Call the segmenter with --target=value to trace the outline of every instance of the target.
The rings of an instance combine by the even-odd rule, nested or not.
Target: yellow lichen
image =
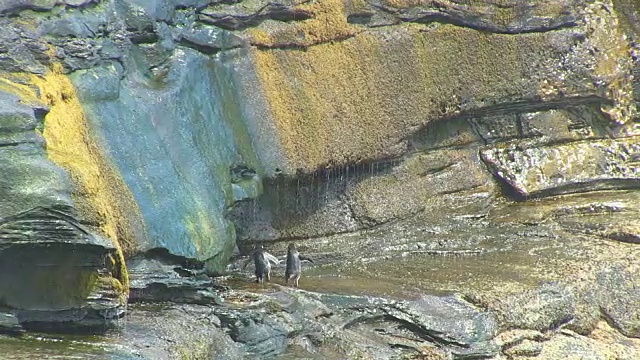
[[[305,46],[342,39],[352,36],[360,31],[356,26],[348,23],[343,0],[324,0],[320,1],[314,1],[296,6],[295,9],[309,12],[313,18],[304,21],[296,22],[289,26],[249,30],[248,33],[252,38],[252,44],[262,46],[270,47],[281,44]]]
[[[525,58],[532,52],[545,52],[547,46],[545,34],[526,34],[518,36],[485,33],[450,25],[427,27],[423,25],[403,25],[391,30],[371,30],[344,41],[313,46],[303,51],[273,49],[253,50],[254,61],[263,91],[268,101],[279,140],[289,161],[288,168],[314,169],[319,166],[379,156],[395,155],[386,152],[414,129],[428,124],[431,120],[458,112],[464,97],[496,99],[519,98],[526,91],[529,67]]]
[[[0,77],[0,91],[2,91],[13,94],[19,97],[22,103],[29,105],[33,105],[37,104],[41,102],[36,92],[36,89],[17,81],[24,80],[24,76],[21,74],[4,74],[3,77]]]
[[[83,109],[72,84],[68,77],[63,74],[61,66],[55,64],[48,73],[41,77],[32,76],[32,83],[38,87],[41,99],[51,107],[45,118],[43,135],[46,139],[48,157],[54,162],[68,171],[76,187],[73,196],[77,207],[83,216],[98,224],[100,230],[113,242],[117,249],[117,256],[114,276],[120,281],[123,289],[128,289],[129,283],[124,256],[135,251],[135,235],[133,229],[140,228],[141,221],[138,208],[128,187],[109,163],[91,138]]]
[[[621,125],[630,122],[636,115],[635,102],[633,98],[633,80],[631,76],[632,61],[629,43],[620,26],[617,18],[610,11],[614,6],[609,2],[604,2],[606,6],[596,3],[587,8],[585,23],[591,33],[590,44],[596,48],[595,57],[597,62],[593,73],[606,87],[608,97],[614,101],[613,106],[603,106],[603,111],[609,114],[612,120]]]

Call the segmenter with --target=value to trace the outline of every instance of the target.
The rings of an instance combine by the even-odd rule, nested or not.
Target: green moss
[[[205,262],[205,270],[207,274],[213,275],[217,275],[223,273],[230,257],[231,257],[235,245],[235,241],[233,241],[236,237],[235,227],[230,223],[225,228],[225,238],[230,240],[223,243],[221,251],[213,257]]]
[[[196,248],[196,253],[201,254],[203,250],[214,246],[220,241],[215,234],[215,226],[212,222],[211,216],[204,208],[198,199],[194,198],[193,212],[185,216],[185,226],[189,235],[189,238]]]
[[[94,286],[109,291],[114,291],[118,296],[119,301],[123,304],[127,302],[128,293],[128,289],[122,284],[120,280],[111,276],[98,276],[95,281]]]

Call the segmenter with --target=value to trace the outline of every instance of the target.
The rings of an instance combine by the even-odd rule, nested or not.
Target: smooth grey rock
[[[118,14],[117,18],[122,20],[128,30],[149,31],[153,29],[155,20],[147,14],[146,10],[143,6],[143,4],[135,1],[119,0],[115,0],[114,3],[115,8]]]
[[[438,344],[458,358],[489,357],[494,356],[499,350],[498,346],[492,341],[497,333],[497,323],[495,318],[491,313],[478,310],[469,304],[453,296],[447,296],[443,297],[426,295],[416,301],[393,301],[376,298],[334,295],[319,295],[318,298],[330,308],[349,319],[343,327],[348,328],[358,323],[383,316],[391,323],[397,322],[407,327],[418,338]]]
[[[233,340],[238,343],[244,345],[245,351],[254,356],[263,357],[271,357],[283,353],[287,345],[287,338],[288,332],[284,325],[275,319],[272,315],[264,313],[260,311],[240,311],[229,309],[221,308],[215,310],[216,316],[220,319],[222,328],[226,329]]]
[[[50,10],[54,7],[58,0],[0,0],[0,13],[9,13],[14,14],[27,9],[39,11],[45,11]]]
[[[75,7],[83,6],[88,4],[98,2],[98,0],[63,0],[62,3],[63,3],[70,6]]]
[[[9,216],[41,206],[72,206],[70,195],[70,183],[67,174],[60,168],[48,160],[42,143],[27,142],[23,143],[18,142],[12,146],[0,147],[0,167],[5,175],[0,179],[0,197],[5,200],[0,203],[0,218]],[[17,96],[0,91],[0,129],[2,133],[33,134],[35,129],[42,124],[36,119],[34,109],[20,103]]]
[[[174,15],[175,9],[171,0],[115,0],[116,8],[123,19],[128,28],[133,29],[141,30],[145,29],[149,30],[154,28],[154,23],[159,21],[166,22],[171,22]]]
[[[68,5],[74,7],[76,7],[85,5],[96,2],[99,0],[0,0],[0,12],[4,12],[3,9],[14,11],[18,11],[26,9],[40,11],[45,11],[50,10],[56,5]]]
[[[215,0],[172,0],[174,6],[178,8],[183,7],[190,7],[199,8],[207,5],[213,2],[215,2]]]
[[[108,23],[107,6],[81,11],[77,10],[70,10],[50,20],[43,22],[40,26],[40,33],[45,36],[91,38],[103,35]]]
[[[180,42],[183,45],[194,48],[199,51],[212,54],[217,52],[223,50],[239,47],[247,43],[246,41],[232,32],[211,26],[202,25],[198,25],[193,28],[182,32]]]
[[[183,304],[160,304],[136,303],[129,306],[129,315],[124,326],[119,329],[119,336],[114,340],[123,353],[129,352],[129,356],[122,359],[204,359],[241,360],[245,354],[243,346],[233,341],[223,328],[219,328],[219,319],[214,315],[211,306]]]
[[[0,129],[3,133],[10,132],[22,132],[34,130],[40,123],[35,117],[34,111],[31,107],[21,103],[19,97],[15,95],[0,91]]]
[[[129,302],[164,302],[198,304],[220,304],[221,300],[218,292],[225,288],[216,284],[212,278],[202,274],[202,265],[199,269],[186,269],[174,261],[149,258],[140,256],[131,260],[127,263],[131,284]]]
[[[77,87],[78,94],[80,94],[82,101],[99,101],[118,100],[120,91],[120,81],[123,74],[121,65],[117,63],[111,63],[85,70],[80,70],[75,72],[70,75]]]
[[[145,220],[147,235],[139,243],[141,251],[157,248],[164,248],[174,255],[207,262],[212,273],[223,269],[234,247],[234,227],[224,216],[227,207],[234,203],[229,171],[230,166],[238,162],[247,163],[253,168],[257,166],[250,144],[237,141],[236,131],[243,131],[237,122],[241,121],[233,112],[233,105],[226,88],[220,86],[218,79],[224,76],[223,70],[210,58],[191,49],[179,48],[159,67],[149,70],[149,63],[137,62],[142,57],[132,58],[126,63],[127,73],[120,83],[118,99],[84,102],[90,125],[132,192]],[[90,77],[71,77],[78,88],[80,98],[87,89],[91,98],[94,86],[100,86]],[[114,81],[113,75],[103,80]]]

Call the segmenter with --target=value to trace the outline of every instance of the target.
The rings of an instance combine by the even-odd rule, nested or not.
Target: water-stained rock
[[[515,2],[504,4],[487,3],[483,4],[463,1],[449,1],[435,4],[427,2],[377,0],[368,3],[373,9],[390,15],[398,21],[424,23],[449,23],[485,31],[514,34],[530,32],[540,32],[576,26],[579,19],[581,9],[584,5],[584,1],[564,1],[560,3],[549,0],[528,4]]]
[[[459,116],[476,117],[495,115],[517,117],[518,113],[563,108],[589,101],[621,122],[629,122],[632,114],[629,45],[619,28],[617,19],[610,16],[610,3],[586,4],[580,1],[569,1],[557,6],[547,2],[524,8],[513,4],[499,9],[506,18],[494,21],[500,24],[486,32],[475,29],[469,23],[498,15],[485,7],[453,2],[432,7],[434,12],[456,9],[466,12],[461,22],[444,21],[426,25],[367,27],[345,21],[358,5],[337,2],[299,5],[315,14],[312,20],[283,24],[264,23],[255,30],[244,32],[256,46],[247,56],[232,58],[236,81],[243,84],[266,84],[245,115],[251,133],[268,134],[279,142],[255,143],[268,174],[276,174],[276,169],[293,176],[298,171],[311,172],[323,166],[341,167],[357,161],[395,157],[408,151],[402,143],[417,131],[438,121],[449,121]],[[494,139],[510,137],[520,130],[515,121],[490,136]],[[620,68],[604,66],[608,59],[597,54],[604,50],[620,59]],[[387,7],[416,8],[415,3],[394,2]],[[378,55],[373,58],[362,57],[370,47],[377,48]],[[323,71],[328,63],[339,64],[335,73]],[[515,36],[503,34],[508,28],[523,32]],[[335,24],[324,31],[318,31],[322,23]],[[502,61],[496,62],[491,54],[502,53]],[[599,81],[598,79],[619,79],[620,82]],[[307,51],[294,51],[303,46]],[[244,96],[257,96],[252,91]],[[600,41],[609,37],[616,41]],[[502,129],[514,134],[503,134]]]
[[[281,2],[258,1],[252,2],[241,8],[238,7],[233,4],[215,4],[203,9],[198,12],[198,19],[203,22],[228,30],[242,30],[250,27],[255,26],[268,19],[283,21],[302,21],[307,20],[313,16],[311,12],[305,9],[295,7],[300,1],[287,1]]]
[[[534,147],[521,146],[514,144],[503,147],[491,147],[481,152],[483,161],[498,180],[506,184],[509,189],[520,197],[534,197],[575,192],[581,192],[617,188],[637,188],[640,184],[638,175],[640,171],[640,146],[635,137],[621,139],[584,141]],[[589,159],[588,164],[580,159]]]
[[[607,269],[598,274],[597,281],[599,286],[593,289],[593,295],[605,320],[607,320],[611,326],[617,329],[626,336],[631,337],[640,338],[640,311],[636,305],[640,296],[640,288],[637,273],[618,266]]]
[[[148,235],[139,243],[141,251],[158,248],[167,249],[171,254],[205,262],[210,272],[218,272],[222,270],[234,246],[234,227],[225,217],[226,208],[235,202],[229,169],[236,163],[243,163],[253,168],[258,168],[251,146],[245,139],[244,130],[240,125],[228,87],[217,82],[225,78],[224,70],[214,61],[192,49],[181,49],[170,53],[165,64],[151,71],[146,67],[127,63],[128,73],[121,79],[116,65],[76,73],[72,78],[81,92],[79,96],[84,99],[90,125],[130,188],[145,220]],[[98,73],[104,76],[96,79]]]
[[[184,46],[190,47],[207,54],[214,54],[220,51],[238,47],[239,47],[247,43],[244,40],[232,32],[212,26],[198,24],[191,28],[181,31],[179,43]]]
[[[0,13],[5,14],[14,14],[24,10],[47,11],[53,9],[57,5],[67,5],[73,7],[82,6],[96,1],[94,0],[3,0],[0,4]]]
[[[503,327],[508,328],[513,328],[535,330],[542,332],[555,329],[573,320],[576,312],[575,307],[575,303],[577,302],[576,295],[565,285],[554,283],[547,283],[534,290],[524,292],[501,300],[504,304],[501,308],[505,311],[502,315],[501,322]]]

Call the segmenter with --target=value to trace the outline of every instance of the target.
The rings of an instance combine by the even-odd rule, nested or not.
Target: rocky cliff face
[[[549,219],[544,204],[533,203],[536,212],[513,218],[503,214],[521,211],[509,202],[553,196],[558,208],[568,208],[562,219],[576,227],[626,241],[637,242],[636,205],[622,206],[620,218],[596,219],[610,209],[587,201],[578,205],[567,194],[638,188],[637,103],[640,99],[638,53],[638,3],[631,1],[402,1],[398,0],[252,1],[157,0],[53,1],[0,1],[0,160],[7,175],[0,180],[0,235],[6,278],[0,284],[1,303],[24,325],[55,321],[118,317],[129,285],[124,257],[156,250],[194,261],[211,273],[223,271],[237,240],[244,242],[312,237],[367,228],[419,215],[428,221],[454,216],[489,219],[498,222],[527,223]],[[18,297],[14,283],[63,283],[52,300],[47,287],[34,286],[40,296],[25,290]],[[586,210],[594,214],[588,221],[571,215]],[[20,264],[36,264],[27,271]]]

